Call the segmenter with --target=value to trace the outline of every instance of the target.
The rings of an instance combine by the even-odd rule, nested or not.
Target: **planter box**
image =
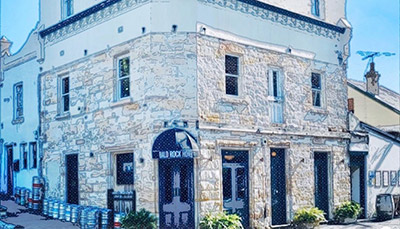
[[[301,224],[297,224],[295,227],[295,228],[302,229],[317,229],[319,228],[319,224],[317,223],[299,223]]]

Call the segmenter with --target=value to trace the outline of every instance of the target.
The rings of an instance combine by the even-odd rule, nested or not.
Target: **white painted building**
[[[0,141],[1,145],[0,150],[0,176],[1,192],[12,196],[14,187],[32,188],[32,177],[40,174],[40,160],[38,143],[39,131],[39,123],[38,82],[39,64],[37,61],[37,57],[39,50],[38,31],[33,29],[22,48],[16,53],[12,55],[5,55],[1,57],[1,65],[0,73],[1,77],[0,88],[0,108],[1,112],[0,117]]]

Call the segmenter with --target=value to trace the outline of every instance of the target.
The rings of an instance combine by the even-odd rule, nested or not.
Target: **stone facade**
[[[105,50],[44,72],[40,74],[42,135],[44,139],[43,148],[43,175],[46,181],[46,197],[66,198],[65,169],[65,155],[76,152],[79,156],[79,204],[106,207],[107,190],[115,187],[113,155],[122,152],[134,152],[134,186],[121,187],[126,190],[135,189],[137,194],[137,207],[147,209],[157,214],[160,210],[159,201],[158,160],[151,157],[151,150],[155,139],[164,130],[180,125],[195,137],[200,148],[198,155],[194,159],[194,188],[196,223],[208,211],[223,211],[223,182],[221,149],[248,150],[249,160],[249,193],[250,225],[256,228],[268,227],[271,223],[271,189],[270,148],[285,148],[287,219],[291,219],[298,208],[314,205],[314,152],[326,152],[328,156],[330,211],[336,206],[350,198],[350,182],[346,138],[346,71],[338,65],[300,57],[197,33],[162,33],[150,33]],[[268,71],[272,68],[278,69],[283,73],[284,97],[283,124],[271,123],[270,107],[272,103],[268,98]],[[131,97],[120,101],[116,100],[116,58],[122,54],[129,54],[131,70],[130,81]],[[233,54],[240,57],[239,97],[225,95],[224,59],[226,54]],[[66,75],[70,76],[70,112],[59,114],[59,78]],[[319,72],[323,78],[322,108],[316,108],[312,106],[311,75],[315,71]]]

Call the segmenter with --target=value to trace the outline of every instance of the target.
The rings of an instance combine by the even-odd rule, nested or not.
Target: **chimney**
[[[5,55],[6,55],[10,56],[10,52],[9,47],[11,46],[11,42],[4,36],[3,36],[0,41],[0,57],[1,57]]]
[[[375,70],[375,66],[374,62],[371,62],[370,65],[370,71],[365,74],[366,80],[366,91],[374,95],[378,95],[379,93],[379,80],[380,74],[376,71]]]

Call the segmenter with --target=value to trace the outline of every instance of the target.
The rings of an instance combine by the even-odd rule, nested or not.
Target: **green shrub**
[[[218,212],[220,213],[215,213],[213,214],[209,213],[205,215],[205,216],[200,222],[200,229],[242,229],[243,227],[240,221],[241,219],[238,215],[234,214],[228,214],[225,212]]]
[[[362,209],[358,203],[353,201],[347,201],[338,207],[334,212],[334,217],[335,221],[342,221],[346,218],[353,218],[353,219],[358,217],[362,210]]]
[[[135,229],[139,228],[144,229],[153,229],[157,228],[157,217],[148,211],[144,209],[140,209],[140,211],[136,212],[129,212],[126,216],[122,218],[121,223],[122,223],[122,227],[128,229]]]
[[[298,210],[295,214],[293,221],[293,223],[297,225],[302,224],[313,224],[318,225],[320,222],[325,221],[324,212],[321,210],[315,207],[311,207],[313,208],[303,208]]]

